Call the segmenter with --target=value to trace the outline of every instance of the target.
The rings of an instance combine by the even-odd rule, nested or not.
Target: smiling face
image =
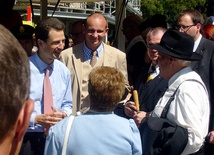
[[[59,57],[59,55],[64,48],[65,43],[65,39],[64,32],[63,30],[57,31],[55,29],[51,29],[49,32],[48,38],[46,42],[42,40],[38,39],[39,51],[39,55],[43,61],[47,63],[47,64],[51,64],[54,60],[54,59]]]
[[[86,45],[87,45],[89,49],[94,50],[96,50],[101,44],[105,36],[107,35],[108,31],[107,22],[105,18],[100,14],[96,13],[88,17],[86,25],[84,29],[85,37],[86,41]]]

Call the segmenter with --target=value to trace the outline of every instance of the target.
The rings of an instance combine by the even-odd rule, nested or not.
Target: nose
[[[64,49],[65,43],[65,41],[60,41],[58,48],[59,49],[61,50]]]
[[[97,37],[98,36],[98,32],[96,31],[93,32],[95,33],[91,34],[95,37]]]

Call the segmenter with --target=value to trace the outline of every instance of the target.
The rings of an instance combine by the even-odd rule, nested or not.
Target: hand
[[[59,109],[59,110],[55,108],[52,106],[52,109],[54,113],[55,117],[65,118],[67,115],[67,114],[63,112],[63,109]]]
[[[214,130],[209,133],[210,137],[209,139],[209,143],[214,144]]]
[[[34,122],[35,124],[39,124],[45,128],[49,128],[54,125],[61,120],[62,120],[62,117],[57,117],[58,115],[58,113],[54,112],[55,113],[47,114],[36,115]]]
[[[47,135],[50,127],[56,124],[57,123],[65,117],[66,117],[66,114],[58,111],[54,112],[50,114],[46,114],[36,115],[34,122],[35,124],[39,124],[44,127],[44,134]]]
[[[124,111],[126,115],[133,118],[134,115],[137,114],[137,109],[134,102],[130,101],[129,102],[125,104],[125,106]]]
[[[139,127],[141,123],[141,121],[142,121],[145,116],[146,118],[146,112],[142,111],[140,111],[134,115],[133,118],[134,119],[137,126]]]

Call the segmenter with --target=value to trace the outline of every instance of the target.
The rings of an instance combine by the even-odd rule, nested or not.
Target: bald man
[[[127,70],[126,57],[125,53],[117,49],[107,45],[103,42],[104,36],[105,38],[109,30],[108,26],[108,22],[106,18],[102,14],[97,13],[90,14],[86,20],[86,23],[83,29],[83,33],[85,34],[85,41],[75,46],[62,51],[60,58],[63,63],[68,67],[71,73],[72,83],[72,90],[73,106],[72,113],[75,115],[77,111],[84,111],[89,109],[89,105],[90,101],[89,102],[88,85],[88,76],[91,71],[94,67],[103,66],[107,66],[114,67],[123,73],[123,74],[127,80]],[[90,63],[92,59],[92,52],[97,50],[96,59],[96,63],[93,67]]]

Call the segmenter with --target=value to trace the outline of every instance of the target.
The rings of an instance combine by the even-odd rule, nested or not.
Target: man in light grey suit
[[[85,35],[85,41],[75,46],[62,51],[60,59],[69,69],[71,73],[72,83],[72,95],[73,103],[72,114],[75,115],[77,111],[82,111],[89,108],[88,82],[88,76],[91,71],[94,67],[103,66],[107,66],[114,67],[123,73],[128,82],[127,75],[127,65],[126,58],[126,54],[117,49],[107,45],[103,41],[104,37],[106,37],[109,29],[108,26],[108,22],[102,14],[98,13],[94,13],[87,17],[85,26],[83,32]],[[96,64],[92,67],[90,63],[92,59],[92,52],[97,50],[96,59]]]

